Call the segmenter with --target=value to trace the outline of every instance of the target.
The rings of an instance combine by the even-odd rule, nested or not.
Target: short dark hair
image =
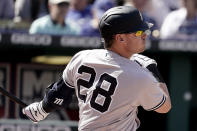
[[[103,37],[103,40],[102,41],[104,45],[104,49],[105,47],[106,49],[111,47],[113,43],[115,36],[116,35],[111,35]]]

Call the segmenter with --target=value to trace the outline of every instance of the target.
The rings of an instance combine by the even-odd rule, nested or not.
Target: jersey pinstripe
[[[142,106],[146,110],[154,110],[160,107],[165,101],[165,97],[163,91],[158,87],[158,83],[149,71],[143,68],[133,61],[120,56],[117,54],[107,50],[103,49],[95,49],[93,50],[88,50],[82,51],[76,54],[69,63],[63,73],[63,78],[65,82],[70,87],[75,89],[77,97],[78,97],[80,114],[79,131],[134,131],[138,128],[140,123],[137,117],[137,107]]]

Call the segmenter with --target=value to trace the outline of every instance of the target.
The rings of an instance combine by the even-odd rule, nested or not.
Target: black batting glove
[[[134,54],[130,59],[134,61],[144,68],[147,68],[159,82],[165,83],[163,78],[160,73],[157,67],[157,62],[155,60],[143,55],[139,54]]]

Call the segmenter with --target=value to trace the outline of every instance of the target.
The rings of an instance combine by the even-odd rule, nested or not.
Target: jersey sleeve
[[[43,107],[46,112],[50,112],[56,109],[61,108],[66,108],[70,103],[72,99],[72,95],[73,95],[75,90],[74,87],[74,81],[75,69],[77,69],[77,67],[80,61],[79,62],[80,52],[73,56],[73,57],[63,72],[62,78],[58,81],[57,82],[50,85],[46,90],[45,96],[43,100]]]
[[[80,52],[75,55],[73,57],[66,67],[64,71],[63,70],[63,74],[62,77],[67,86],[72,87],[70,88],[74,88],[74,80],[75,74],[77,69],[80,64],[81,60],[80,58],[83,57],[81,52]]]
[[[143,82],[144,88],[141,95],[140,94],[139,101],[140,105],[146,110],[148,111],[155,110],[162,106],[165,102],[166,100],[166,96],[165,96],[163,91],[162,90],[161,88],[160,90],[159,84],[154,77],[150,76],[149,75],[149,79],[147,79]]]
[[[66,108],[70,103],[72,99],[72,95],[74,94],[74,90],[75,89],[71,88],[65,84],[62,78],[60,80],[55,83],[52,84],[46,88],[45,97],[44,95],[43,104],[43,108],[46,112],[50,112],[59,108]]]

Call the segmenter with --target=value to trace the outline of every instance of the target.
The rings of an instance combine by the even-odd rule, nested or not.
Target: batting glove
[[[155,60],[143,55],[139,54],[136,54],[132,55],[132,57],[130,59],[136,62],[141,66],[145,68],[146,68],[150,65],[153,64],[157,65],[156,61]]]
[[[130,59],[138,63],[138,64],[144,68],[147,68],[151,73],[152,71],[153,76],[157,79],[158,82],[166,83],[165,82],[159,71],[157,67],[157,64],[155,60],[143,55],[139,54],[134,54]]]
[[[33,103],[22,109],[23,114],[27,116],[29,119],[35,123],[39,122],[39,121],[43,120],[47,117],[49,113],[46,113],[43,108],[42,104],[42,100],[41,102],[37,102]]]

